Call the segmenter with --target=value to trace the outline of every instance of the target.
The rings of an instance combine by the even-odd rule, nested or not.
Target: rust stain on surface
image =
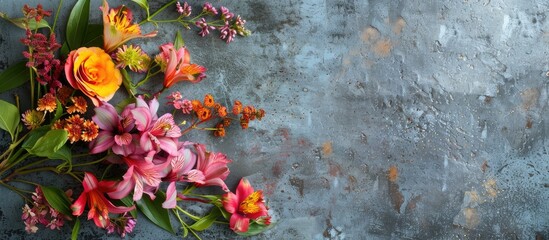
[[[421,195],[417,195],[419,196],[415,196],[410,199],[406,207],[406,213],[408,213],[412,211],[417,208],[417,204],[421,199]]]
[[[324,156],[328,156],[332,154],[333,149],[332,148],[332,142],[328,141],[329,142],[325,142],[322,147],[322,151]]]
[[[400,35],[402,31],[406,25],[406,21],[401,17],[399,17],[394,24],[392,29],[395,34]]]
[[[361,40],[365,43],[369,43],[378,39],[380,34],[379,31],[375,28],[370,26],[363,30],[363,31],[361,34]]]
[[[497,195],[498,194],[496,180],[494,179],[489,179],[485,181],[484,186],[487,196],[492,197],[490,198],[495,198]]]
[[[393,165],[392,167],[391,165],[388,171],[387,177],[389,181],[394,183],[395,182],[397,181],[398,177],[398,171],[397,167]]]
[[[388,57],[392,49],[392,44],[390,40],[388,39],[383,39],[378,41],[377,41],[373,47],[373,51],[376,55],[382,57]]]
[[[338,176],[341,172],[341,168],[338,164],[333,162],[329,162],[329,174],[334,177]]]
[[[399,185],[396,182],[398,178],[398,170],[395,166],[391,166],[388,171],[387,177],[388,181],[388,191],[389,197],[394,209],[399,213],[401,213],[400,209],[401,207],[404,202],[404,198],[402,194],[399,189]]]
[[[464,212],[466,227],[470,229],[474,229],[480,222],[480,220],[478,214],[477,209],[473,208],[465,208],[463,214]]]

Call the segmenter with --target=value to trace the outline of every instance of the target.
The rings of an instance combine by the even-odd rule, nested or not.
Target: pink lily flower
[[[131,10],[124,6],[113,9],[109,9],[109,6],[106,0],[103,0],[103,6],[99,7],[102,10],[103,18],[104,50],[109,53],[113,51],[121,45],[132,39],[139,38],[153,37],[157,35],[157,30],[144,35],[141,34],[140,24],[132,23],[133,18]]]
[[[178,156],[169,156],[168,160],[170,163],[171,170],[163,180],[166,181],[170,181],[169,185],[166,192],[166,201],[162,205],[163,207],[168,209],[175,208],[176,204],[176,181],[187,182],[193,182],[200,183],[204,184],[204,176],[201,171],[194,169],[193,168],[196,162],[196,154],[186,147],[194,144],[190,142],[185,142],[179,144]]]
[[[224,180],[226,179],[230,172],[227,164],[232,162],[231,160],[227,159],[225,155],[221,153],[207,152],[204,145],[200,144],[195,144],[195,148],[198,156],[196,170],[201,171],[204,177],[204,181],[195,181],[195,185],[200,186],[220,186],[226,192],[230,192]]]
[[[134,209],[136,206],[128,207],[116,206],[106,198],[104,194],[113,190],[116,184],[114,181],[98,181],[93,174],[86,172],[83,182],[82,182],[84,190],[78,199],[72,204],[71,208],[73,211],[73,215],[79,216],[83,213],[86,203],[89,207],[88,220],[93,218],[95,224],[101,228],[105,228],[109,223],[109,213],[115,213],[120,214],[128,212]]]
[[[119,116],[115,108],[111,104],[104,102],[101,106],[95,108],[95,114],[92,118],[95,123],[99,126],[101,130],[99,133],[97,138],[90,143],[90,153],[94,154],[103,152],[111,148],[115,154],[126,155],[135,151],[135,144],[132,144],[133,136],[129,133],[134,127],[134,121],[129,111],[127,110],[123,111],[121,116]]]
[[[164,88],[169,88],[174,84],[180,81],[189,81],[192,83],[198,83],[207,76],[203,73],[207,70],[205,67],[195,64],[190,64],[190,54],[186,47],[182,47],[178,49],[175,49],[172,43],[167,43],[160,46],[161,53],[156,56],[157,61],[159,61],[162,68],[165,72],[164,84]]]
[[[123,160],[129,167],[127,171],[124,175],[122,181],[118,183],[116,190],[108,193],[111,198],[116,199],[120,199],[126,197],[133,189],[133,200],[136,201],[141,200],[143,193],[148,194],[152,200],[155,198],[155,193],[162,181],[161,179],[166,176],[166,169],[170,163],[168,160],[156,165],[153,160],[145,160],[151,158],[156,152],[151,152],[144,160],[143,156],[133,155],[127,157],[122,157]]]
[[[250,220],[257,220],[256,222],[266,225],[270,225],[270,217],[268,214],[268,209],[265,205],[262,190],[254,191],[254,188],[250,184],[248,180],[243,178],[237,187],[236,194],[229,192],[223,195],[222,202],[224,209],[228,212],[232,214],[230,218],[230,228],[237,233],[244,233],[248,231]]]
[[[140,132],[140,146],[145,151],[154,151],[158,152],[162,149],[171,155],[177,155],[178,148],[177,147],[178,139],[181,135],[181,131],[175,122],[171,114],[167,113],[155,120],[153,120],[154,115],[151,115],[151,110],[144,107],[137,107],[131,111],[132,115],[134,118],[136,127]]]

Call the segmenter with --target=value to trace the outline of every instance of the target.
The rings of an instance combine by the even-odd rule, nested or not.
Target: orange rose
[[[101,101],[107,101],[112,98],[122,82],[122,76],[109,55],[102,48],[92,47],[89,48],[83,47],[70,52],[65,64],[65,75],[70,85],[74,88],[80,90],[92,100],[93,104],[97,106],[101,105]]]

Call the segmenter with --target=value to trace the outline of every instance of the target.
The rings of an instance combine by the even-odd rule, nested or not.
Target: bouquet
[[[246,129],[251,121],[263,119],[265,111],[236,100],[232,106],[223,105],[210,94],[194,99],[170,90],[174,85],[201,82],[206,76],[207,67],[191,62],[191,55],[179,33],[175,34],[173,42],[158,43],[158,52],[151,56],[139,46],[139,39],[156,37],[157,31],[142,33],[142,24],[151,24],[157,28],[164,24],[178,24],[187,29],[197,28],[200,36],[204,37],[215,31],[219,31],[219,38],[229,44],[238,36],[249,36],[244,19],[222,6],[218,8],[206,2],[196,11],[186,2],[170,1],[152,13],[147,0],[133,0],[130,6],[111,7],[106,0],[101,5],[102,23],[89,23],[90,0],[77,0],[67,21],[65,38],[59,41],[56,26],[62,0],[55,14],[39,5],[35,7],[24,5],[22,17],[12,18],[1,12],[0,17],[23,29],[24,35],[20,42],[27,48],[23,53],[25,61],[11,66],[0,74],[0,93],[23,86],[30,91],[23,96],[30,102],[22,101],[18,95],[11,99],[0,100],[0,128],[8,133],[11,140],[0,155],[0,185],[19,194],[22,199],[22,225],[29,234],[37,232],[40,228],[63,229],[67,226],[72,227],[73,238],[77,238],[81,221],[87,219],[108,233],[118,233],[123,237],[134,229],[138,218],[145,217],[161,228],[176,234],[171,222],[176,218],[184,237],[190,233],[199,239],[197,232],[206,229],[215,223],[227,224],[235,233],[246,236],[260,233],[272,226],[270,214],[261,190],[255,190],[247,179],[242,179],[233,194],[224,181],[230,173],[228,166],[232,161],[223,153],[209,151],[206,145],[189,140],[186,134],[193,130],[201,130],[223,138],[231,125]],[[81,188],[67,189],[35,181],[29,177],[38,172],[53,173],[80,183]],[[211,205],[209,214],[199,216],[186,209],[181,203]],[[156,91],[143,92],[140,87],[150,81],[163,81]],[[131,7],[139,7],[147,16],[139,23],[134,21]],[[158,19],[157,15],[165,10],[174,19]],[[203,194],[213,187],[223,194]],[[162,103],[172,110],[165,113],[159,112]],[[34,191],[26,191],[30,186]]]

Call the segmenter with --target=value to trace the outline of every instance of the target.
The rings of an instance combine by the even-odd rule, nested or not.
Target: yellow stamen
[[[261,210],[258,203],[262,200],[262,192],[260,191],[256,191],[247,197],[240,203],[239,208],[240,211],[245,214],[253,214],[258,212]]]

